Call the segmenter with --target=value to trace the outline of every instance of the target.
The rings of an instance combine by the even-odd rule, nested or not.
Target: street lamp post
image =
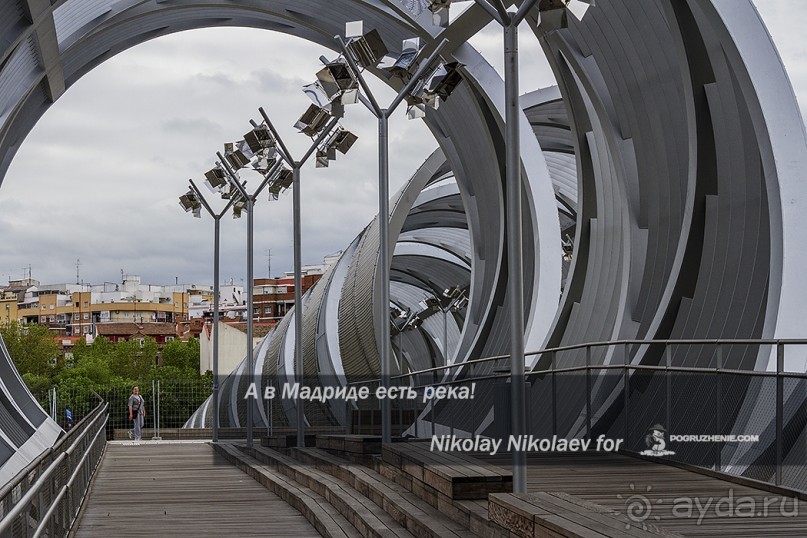
[[[302,329],[302,284],[301,235],[301,205],[300,188],[301,168],[309,159],[322,142],[330,135],[338,123],[338,118],[332,118],[317,137],[301,159],[295,160],[262,107],[258,109],[278,145],[277,150],[282,160],[286,162],[293,170],[293,231],[294,267],[295,337],[295,379],[300,386],[304,383],[303,370]],[[297,390],[298,396],[296,400],[297,438],[297,447],[305,447],[305,419],[303,410],[304,404]]]
[[[385,389],[389,389],[391,370],[390,330],[387,319],[390,302],[389,284],[390,280],[389,255],[389,138],[388,122],[391,115],[415,87],[448,42],[444,39],[419,67],[407,84],[401,89],[388,107],[383,110],[379,105],[363,76],[359,67],[347,49],[346,43],[341,36],[335,36],[346,60],[357,77],[362,89],[368,98],[362,101],[365,105],[378,120],[379,172],[379,246],[381,293],[376,295],[375,310],[375,317],[379,322],[380,355],[381,369],[381,384]],[[389,399],[385,398],[381,402],[382,443],[391,443],[391,408]]]
[[[280,161],[274,164],[254,193],[248,194],[244,187],[240,182],[236,171],[231,168],[229,162],[221,154],[216,153],[227,174],[227,178],[231,186],[235,188],[247,205],[246,210],[248,214],[247,231],[247,351],[248,380],[251,384],[254,380],[253,343],[253,325],[254,321],[253,304],[253,275],[254,271],[253,262],[254,222],[254,204],[256,199],[282,165]],[[249,448],[253,446],[253,424],[254,400],[251,396],[247,402],[247,408],[246,443]]]
[[[193,181],[190,179],[190,187],[202,205],[214,220],[214,296],[212,365],[213,375],[213,406],[212,439],[214,443],[218,442],[219,436],[219,356],[220,282],[220,220],[229,210],[236,199],[231,198],[221,212],[217,213],[213,210]]]

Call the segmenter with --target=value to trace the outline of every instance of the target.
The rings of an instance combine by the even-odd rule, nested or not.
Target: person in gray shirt
[[[139,395],[139,387],[134,386],[132,396],[131,394],[128,401],[129,415],[129,419],[133,421],[133,428],[128,433],[130,438],[138,441],[141,440],[142,429],[146,412],[145,405],[143,397]]]

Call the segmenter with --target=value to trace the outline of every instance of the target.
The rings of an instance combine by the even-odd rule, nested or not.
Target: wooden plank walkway
[[[718,536],[749,537],[772,536],[807,537],[807,503],[766,491],[707,476],[683,469],[617,454],[603,455],[589,453],[570,455],[528,455],[528,492],[564,492],[608,508],[631,519],[640,529],[644,522],[684,536]],[[507,469],[511,468],[510,454],[500,454],[493,456],[476,454],[476,457]]]
[[[79,523],[77,537],[140,535],[145,536],[234,536],[319,537],[318,533],[299,512],[220,456],[205,442],[147,442],[139,444],[111,442],[108,446]]]

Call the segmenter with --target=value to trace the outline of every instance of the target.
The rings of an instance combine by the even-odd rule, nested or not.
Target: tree
[[[191,338],[187,341],[175,340],[166,343],[162,349],[162,367],[174,367],[181,371],[190,370],[198,374],[199,363],[200,359],[200,344],[198,339]]]
[[[151,378],[156,368],[156,364],[158,347],[154,339],[147,337],[141,340],[137,339],[122,341],[115,344],[110,363],[112,374],[126,379],[144,381]]]
[[[16,320],[0,329],[2,336],[11,357],[18,371],[23,375],[27,373],[39,376],[51,377],[57,373],[59,352],[59,348],[48,328],[38,324],[20,324]]]

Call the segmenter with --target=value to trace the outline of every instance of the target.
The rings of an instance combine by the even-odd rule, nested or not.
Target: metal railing
[[[550,397],[541,401],[551,405],[551,410],[543,407],[539,421],[528,419],[530,432],[539,428],[538,422],[552,423],[543,433],[554,435],[578,435],[591,438],[597,433],[623,434],[627,452],[637,452],[645,434],[636,432],[638,425],[631,420],[631,416],[658,416],[669,428],[676,424],[676,410],[699,403],[708,405],[713,414],[708,417],[708,426],[719,436],[730,426],[725,419],[727,412],[735,412],[739,401],[723,401],[738,379],[757,380],[761,387],[760,392],[775,400],[771,417],[775,428],[770,432],[772,455],[769,462],[774,471],[767,477],[768,470],[762,470],[753,477],[777,485],[784,485],[783,470],[786,455],[785,416],[786,392],[802,400],[788,403],[791,411],[807,405],[807,374],[803,371],[787,371],[785,367],[786,346],[799,347],[805,351],[799,356],[807,365],[807,339],[689,339],[685,340],[627,340],[570,345],[527,353],[526,357],[538,357],[534,369],[526,372],[526,380],[534,386],[540,383],[541,387],[525,399],[525,406],[533,407],[539,391]],[[501,386],[510,378],[507,355],[483,358],[391,376],[391,384],[409,386],[417,390],[440,386],[497,383]],[[577,423],[584,417],[584,425],[576,430],[568,427],[571,422],[558,399],[570,390],[568,383],[559,394],[558,385],[565,376],[579,376],[573,390],[584,389],[585,402],[578,415]],[[453,435],[455,418],[442,413],[458,411],[446,409],[437,416],[441,402],[424,405],[419,411],[430,414],[431,429],[421,432],[416,421],[413,430],[416,437],[435,434],[435,422],[446,424]],[[728,363],[737,364],[737,358],[750,352],[756,357],[775,357],[775,370],[757,370],[726,367]],[[711,468],[718,472],[739,471],[725,467],[721,457],[723,443],[717,443],[707,459],[700,453],[698,466]],[[656,383],[655,396],[664,400],[663,410],[654,415],[646,410],[647,400],[641,392],[651,383]],[[604,404],[622,414],[621,425],[616,420],[600,429],[594,421],[602,416]],[[697,402],[701,396],[685,385],[697,379],[709,379],[709,401]],[[612,401],[592,401],[596,395],[595,384],[603,385],[603,378],[609,376]],[[693,354],[699,355],[699,362],[711,365],[705,367],[683,366]],[[638,355],[657,364],[631,364],[631,358]],[[796,477],[797,483],[784,484],[795,489],[807,489],[802,477]],[[353,382],[349,385],[379,385],[380,379]],[[460,413],[485,411],[466,407]],[[776,385],[765,392],[765,380]],[[357,427],[351,421],[346,428],[349,433]],[[509,422],[509,415],[502,405],[504,419]],[[558,424],[562,418],[566,422],[565,428]],[[475,427],[469,435],[480,433]],[[652,380],[657,375],[664,379]]]
[[[0,491],[0,537],[16,537],[66,536],[74,523],[87,493],[93,475],[99,464],[106,445],[105,429],[108,419],[108,403],[100,403],[51,448],[32,462]]]

